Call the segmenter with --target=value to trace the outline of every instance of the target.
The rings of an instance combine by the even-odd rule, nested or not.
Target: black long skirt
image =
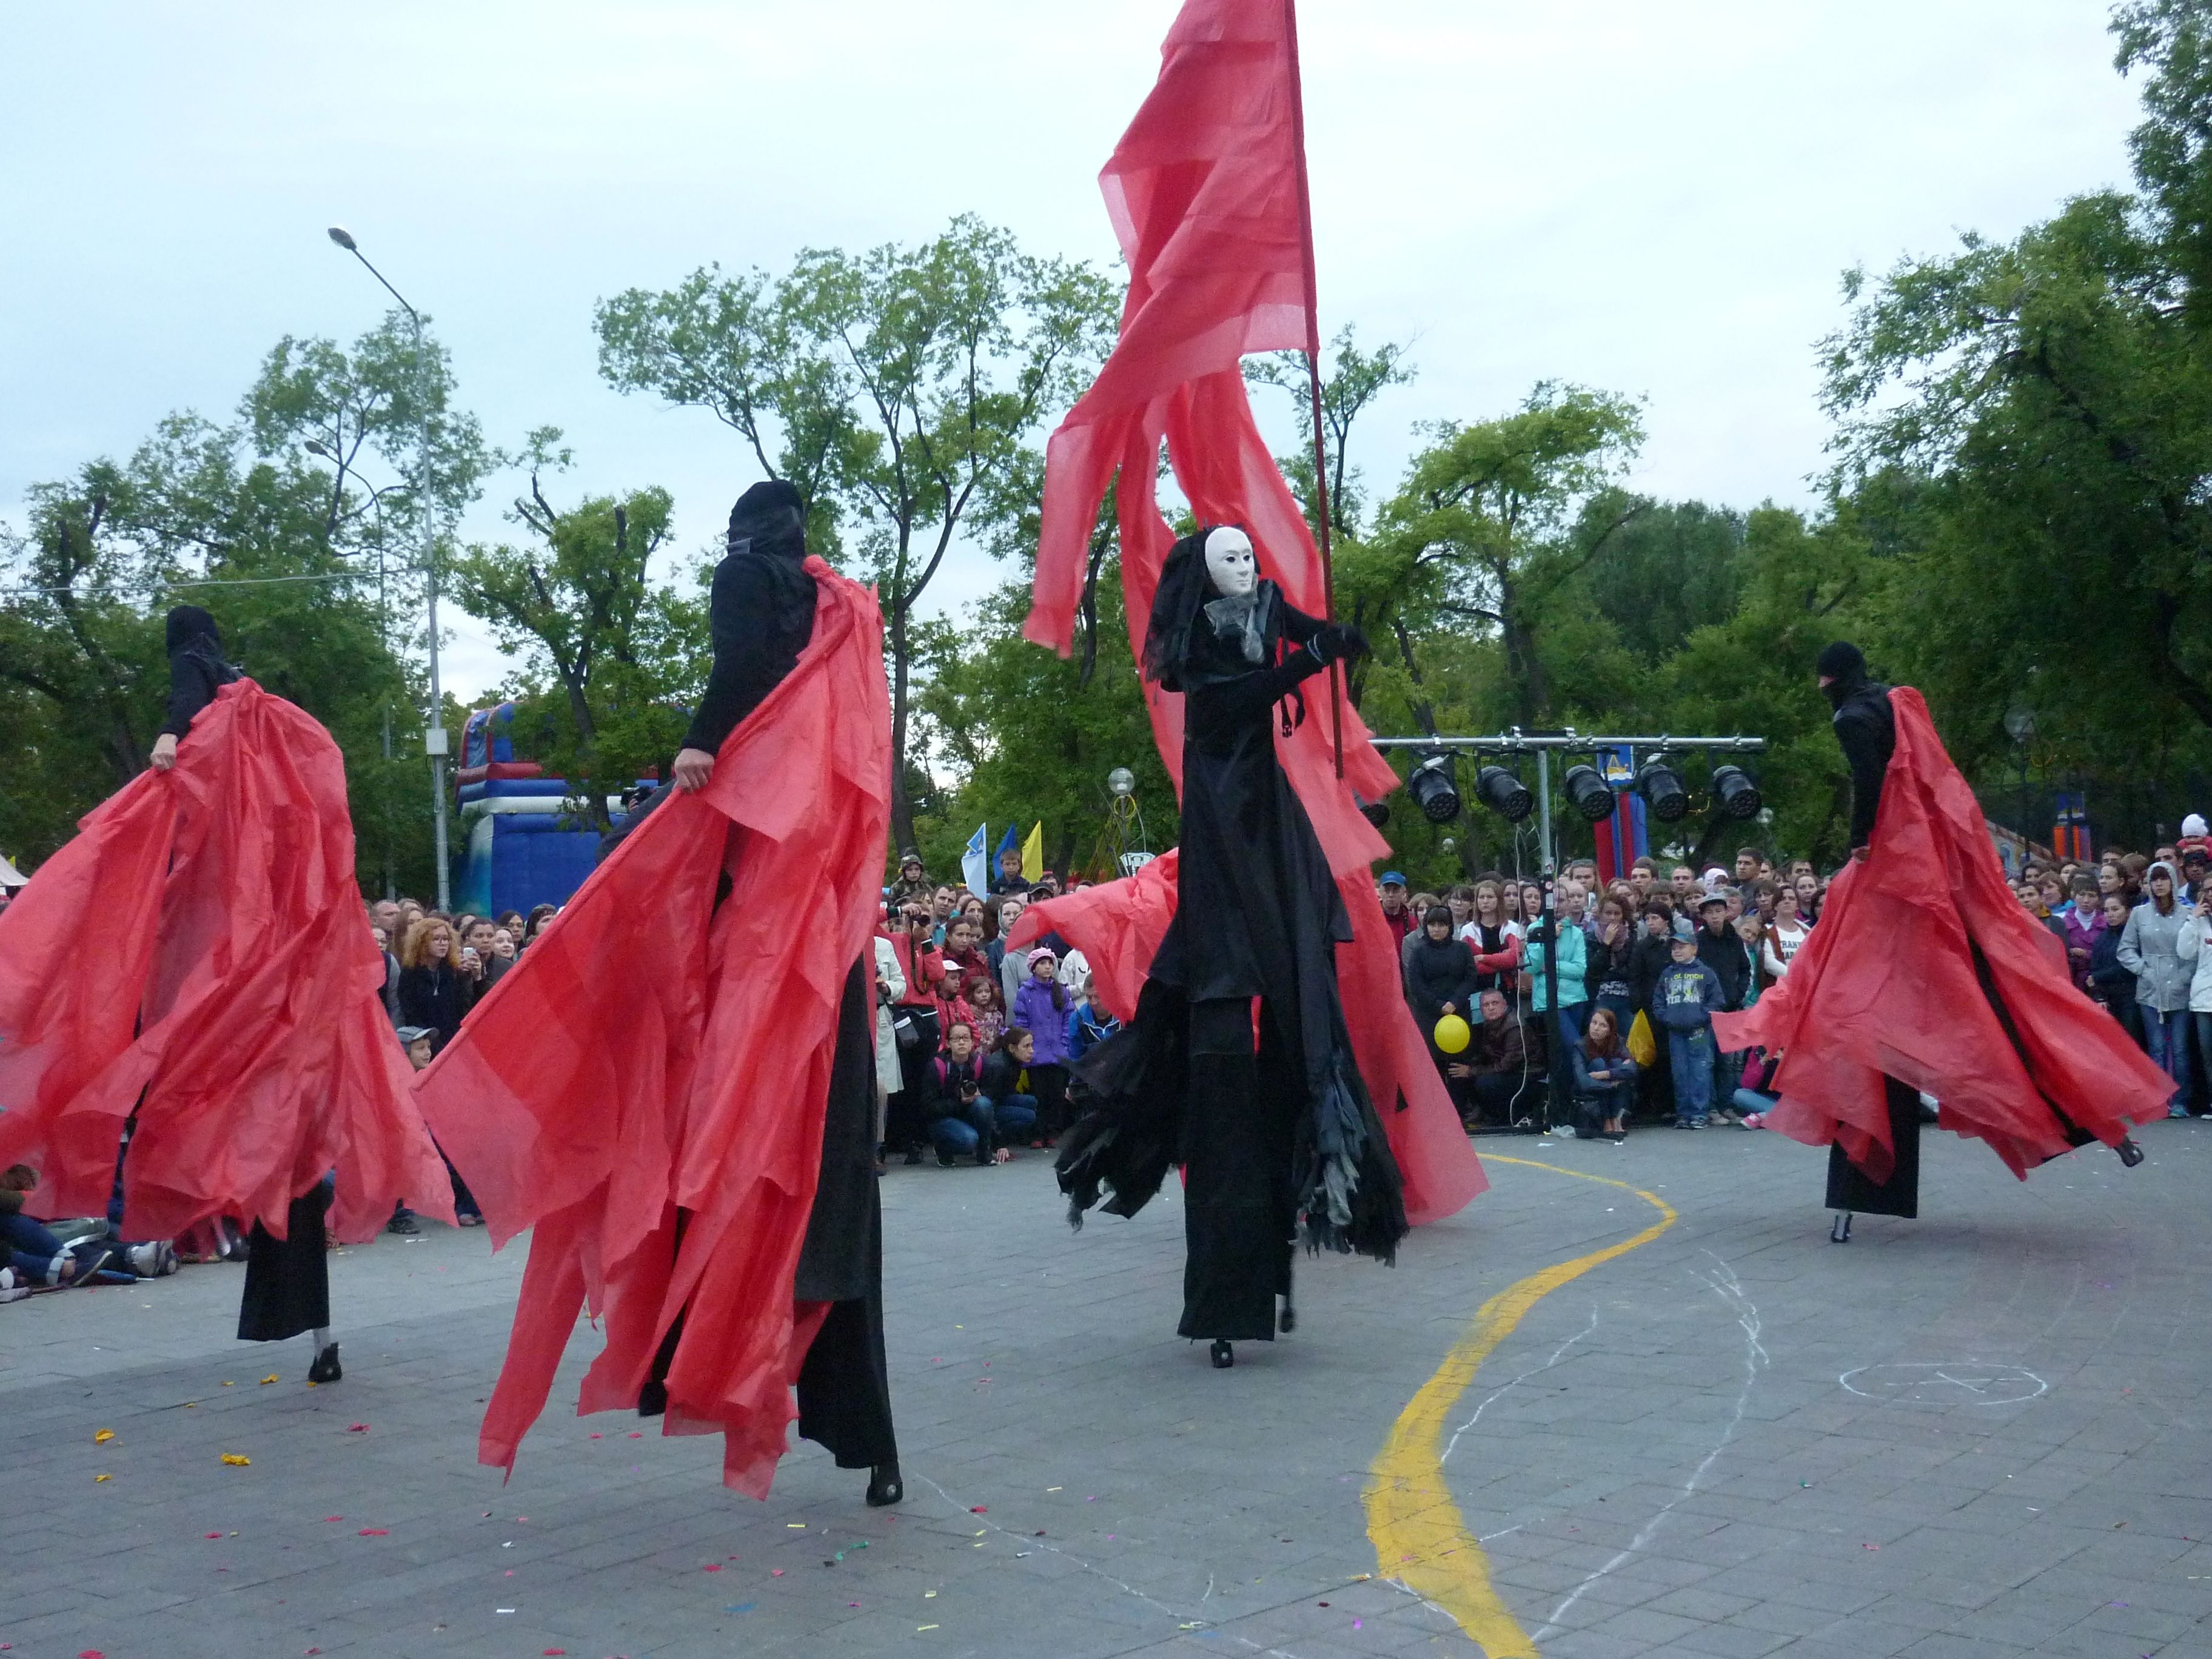
[[[280,1340],[331,1324],[325,1221],[330,1200],[329,1187],[319,1182],[289,1206],[287,1237],[278,1241],[257,1221],[250,1233],[250,1251],[242,1298],[238,1336],[244,1341]]]
[[[1894,1158],[1892,1172],[1887,1181],[1876,1183],[1847,1158],[1840,1146],[1832,1145],[1827,1179],[1826,1204],[1832,1210],[1917,1218],[1921,1120],[1918,1091],[1896,1079],[1885,1077],[1885,1091]]]

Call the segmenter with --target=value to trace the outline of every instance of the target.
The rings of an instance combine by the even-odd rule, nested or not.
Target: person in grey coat
[[[2146,877],[2147,900],[2131,910],[2117,951],[2121,965],[2137,976],[2136,991],[2149,1055],[2176,1084],[2167,1116],[2185,1119],[2190,1085],[2190,990],[2195,963],[2182,958],[2182,936],[2195,921],[2192,908],[2179,893],[2179,878],[2172,865],[2162,861],[2151,865]]]

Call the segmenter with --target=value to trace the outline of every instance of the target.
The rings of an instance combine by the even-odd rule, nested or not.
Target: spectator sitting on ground
[[[988,1166],[1008,1155],[995,1147],[994,1117],[992,1103],[982,1097],[983,1060],[975,1049],[972,1028],[957,1020],[947,1027],[945,1051],[934,1058],[932,1067],[933,1091],[927,1114],[927,1127],[940,1167],[951,1168],[961,1156],[971,1156],[977,1164]]]
[[[64,1286],[86,1284],[109,1265],[123,1266],[116,1253],[100,1241],[88,1243],[81,1254],[25,1212],[26,1198],[40,1182],[36,1170],[21,1163],[0,1172],[0,1265],[13,1273],[3,1288]]]
[[[1028,1135],[1036,1144],[1039,1107],[1029,1069],[1034,1058],[1033,1034],[1022,1027],[1006,1027],[984,1065],[981,1080],[981,1098],[990,1106],[995,1134],[1001,1146],[1009,1146]]]
[[[1625,1117],[1634,1103],[1638,1066],[1627,1054],[1620,1023],[1611,1007],[1594,1008],[1583,1041],[1570,1048],[1577,1138],[1619,1140],[1625,1137]]]
[[[418,1073],[427,1068],[434,1059],[439,1035],[431,1028],[417,1025],[402,1025],[396,1032],[413,1070]],[[404,1237],[419,1235],[420,1224],[414,1212],[403,1200],[386,1224],[386,1232]],[[480,1213],[473,1224],[483,1224]]]
[[[1468,1049],[1449,1063],[1463,1070],[1459,1080],[1467,1085],[1473,1104],[1464,1121],[1471,1130],[1488,1124],[1510,1129],[1524,1121],[1523,1103],[1541,1082],[1533,1077],[1526,1048],[1525,1034],[1504,991],[1494,988],[1481,993],[1479,1003],[1480,1023],[1475,1026]]]

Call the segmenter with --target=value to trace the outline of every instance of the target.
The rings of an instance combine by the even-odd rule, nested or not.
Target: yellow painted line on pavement
[[[1628,1239],[1527,1276],[1481,1304],[1468,1331],[1399,1416],[1364,1491],[1369,1530],[1382,1577],[1397,1579],[1448,1612],[1490,1659],[1538,1659],[1537,1651],[1491,1583],[1486,1555],[1469,1530],[1446,1482],[1440,1451],[1449,1418],[1486,1359],[1539,1301],[1560,1286],[1657,1238],[1678,1219],[1674,1208],[1652,1193],[1622,1182],[1534,1160],[1486,1155],[1485,1161],[1540,1169],[1631,1192],[1658,1210],[1662,1219]]]

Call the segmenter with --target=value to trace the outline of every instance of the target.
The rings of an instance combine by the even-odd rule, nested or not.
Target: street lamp
[[[354,236],[342,226],[331,226],[326,233],[335,245],[353,255],[408,313],[412,325],[418,377],[421,455],[419,491],[422,525],[422,554],[427,580],[430,684],[429,724],[425,734],[425,750],[433,764],[436,903],[441,910],[451,909],[447,811],[445,788],[445,762],[448,750],[447,732],[443,724],[437,613],[438,587],[432,486],[431,379],[420,314],[362,252]]]

